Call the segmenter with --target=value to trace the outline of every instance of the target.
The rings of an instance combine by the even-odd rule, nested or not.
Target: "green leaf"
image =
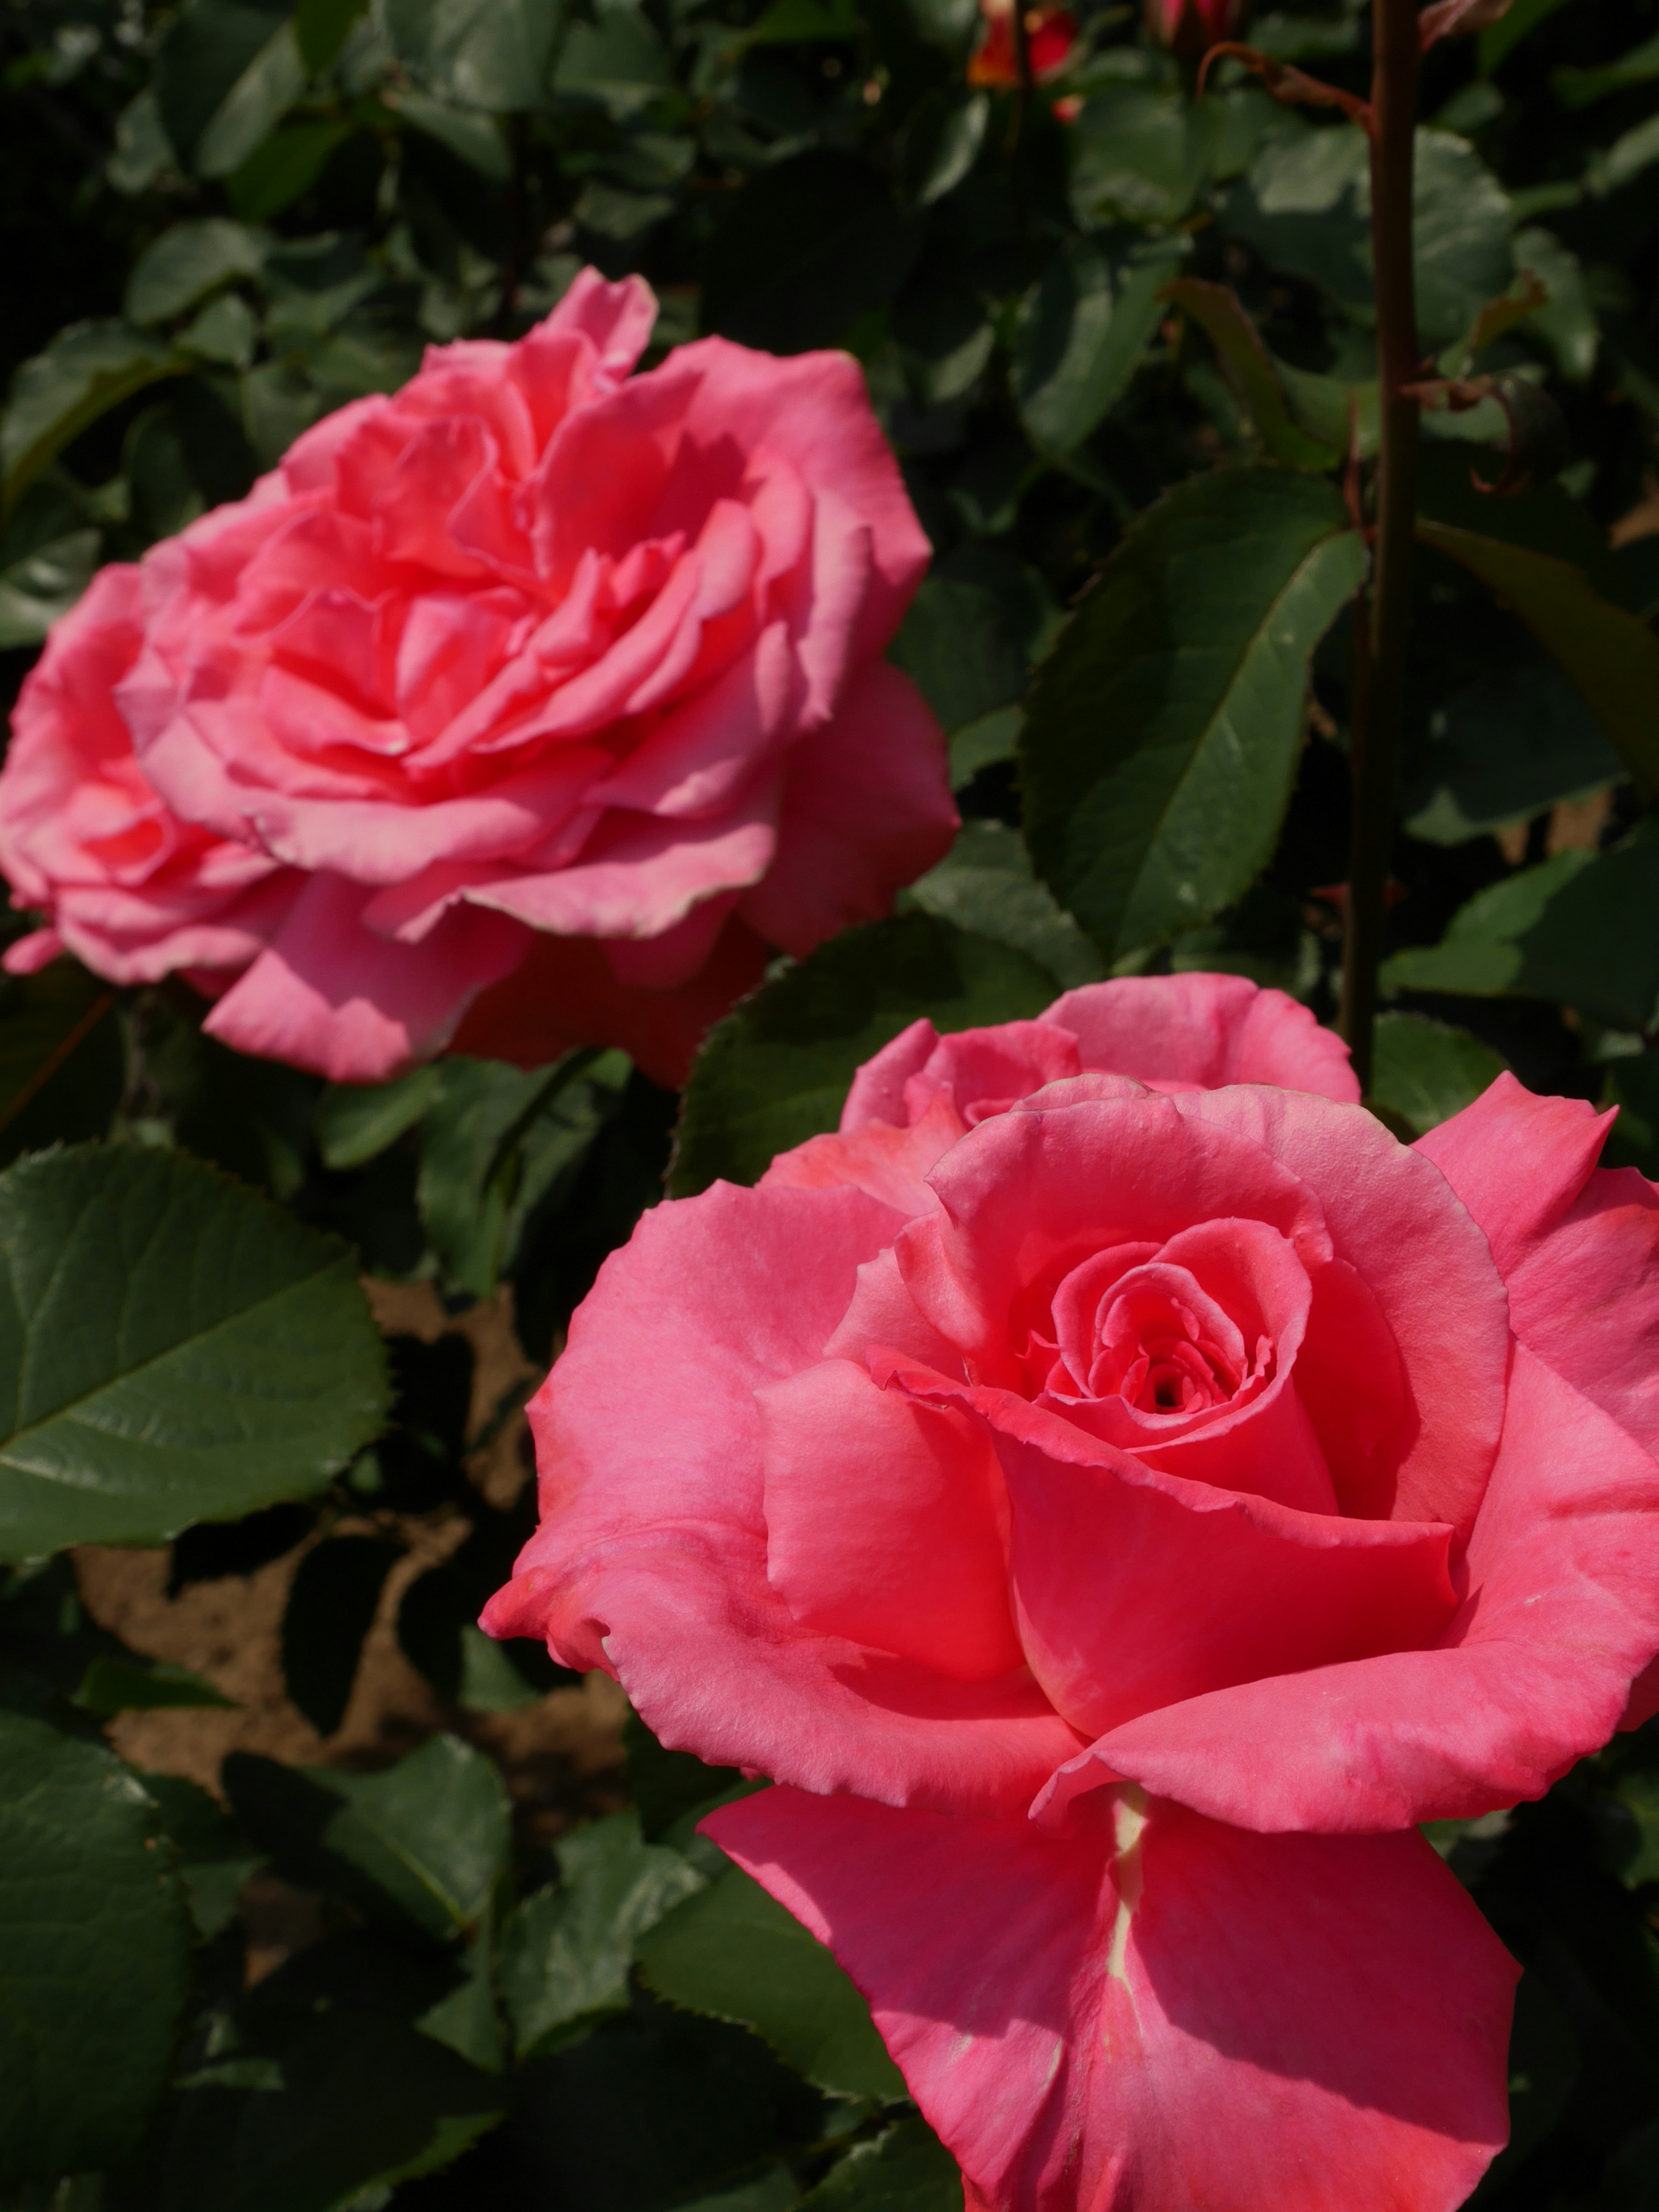
[[[283,23],[244,70],[208,122],[197,143],[191,165],[204,178],[222,178],[240,167],[270,134],[305,89],[307,73],[290,20]]]
[[[1471,1103],[1506,1069],[1502,1056],[1467,1032],[1414,1014],[1387,1011],[1378,1017],[1375,1031],[1371,1099],[1423,1135]]]
[[[1310,656],[1365,574],[1365,552],[1333,486],[1306,477],[1255,467],[1189,480],[1132,525],[1040,671],[1029,706],[1021,757],[1029,843],[1037,871],[1111,960],[1197,925],[1236,900],[1269,860],[1299,760]]]
[[[189,1987],[189,1923],[181,1891],[158,1841],[161,1823],[138,1778],[103,1746],[59,1729],[22,1692],[0,1705],[0,2181],[15,2184],[118,2164],[131,2155],[167,2082]]]
[[[533,1215],[561,1179],[580,1164],[615,1105],[627,1070],[621,1055],[578,1052],[546,1068],[524,1072],[501,1063],[452,1056],[443,1062],[437,1091],[425,1114],[418,1195],[423,1224],[450,1286],[477,1297],[487,1296],[512,1261]]]
[[[876,2031],[865,2000],[828,1950],[749,1876],[733,1867],[707,1888],[677,1906],[638,1942],[637,1953],[642,1978],[655,1993],[685,2008],[749,2026],[804,2078],[833,2094],[889,2102],[906,2096],[905,2084]]]
[[[1453,694],[1436,716],[1401,799],[1401,811],[1413,836],[1437,844],[1455,845],[1486,830],[1528,818],[1561,799],[1578,798],[1623,778],[1624,767],[1578,692],[1550,661],[1526,661],[1486,672]]]
[[[1189,277],[1168,285],[1163,295],[1203,327],[1239,389],[1267,451],[1274,460],[1291,468],[1318,471],[1334,468],[1341,459],[1347,443],[1325,443],[1309,434],[1292,417],[1280,371],[1230,287]]]
[[[367,10],[369,0],[298,0],[295,15],[295,30],[301,54],[309,72],[315,77],[326,70],[338,56],[353,26]]]
[[[1073,239],[1048,265],[1041,280],[1024,299],[1015,328],[1013,385],[1021,419],[1035,446],[1049,455],[1067,455],[1089,437],[1127,388],[1163,315],[1163,291],[1190,247],[1185,237],[1175,236],[1111,253],[1098,239]]]
[[[502,2117],[507,2097],[501,2081],[466,2062],[422,2027],[454,1987],[457,1966],[440,1956],[416,1954],[366,1930],[313,1942],[210,2018],[206,2055],[171,2099],[145,2198],[178,2212],[362,2212],[386,2203],[392,2185],[445,2166]]]
[[[901,2119],[874,2139],[856,2144],[800,2202],[799,2212],[957,2212],[963,2195],[963,2179],[954,2160],[919,2115]]]
[[[192,165],[202,135],[247,70],[255,64],[284,21],[285,7],[252,4],[251,0],[191,0],[177,13],[163,36],[156,53],[153,82],[161,124],[181,163]]]
[[[151,242],[136,261],[128,278],[124,307],[130,321],[140,325],[159,324],[182,314],[221,285],[238,277],[256,277],[263,267],[266,242],[241,224],[217,217],[177,222]]]
[[[989,99],[984,93],[933,91],[924,96],[906,126],[901,153],[901,179],[905,198],[918,208],[931,205],[961,182],[973,166],[983,144],[990,112]]]
[[[234,1811],[248,1835],[295,1881],[345,1896],[378,1923],[444,1942],[468,1932],[482,1917],[506,1866],[510,1845],[510,1808],[498,1770],[490,1759],[451,1735],[438,1735],[391,1768],[362,1775],[332,1768],[289,1767],[253,1754],[236,1753],[225,1760],[222,1782]]]
[[[1419,536],[1475,574],[1521,616],[1579,692],[1646,797],[1659,796],[1659,638],[1640,618],[1601,596],[1583,568],[1553,555],[1427,519],[1419,519]]]
[[[917,1018],[927,1015],[941,1032],[1036,1016],[1058,995],[1055,980],[1029,957],[923,914],[909,914],[843,933],[801,962],[786,968],[710,1032],[696,1061],[684,1097],[670,1182],[672,1195],[690,1195],[720,1176],[742,1184],[756,1181],[776,1153],[835,1125],[856,1068]]]
[[[1550,82],[1556,96],[1569,108],[1580,108],[1626,88],[1659,78],[1659,34],[1644,41],[1613,62],[1592,67],[1561,67],[1552,71]]]
[[[182,373],[191,366],[190,359],[118,319],[76,323],[58,332],[43,352],[23,362],[16,373],[0,428],[0,471],[3,472],[5,505],[9,509],[27,486],[54,457],[111,409],[152,383]]]
[[[502,1994],[513,2022],[516,2050],[521,2057],[546,2052],[599,2015],[625,2011],[635,1942],[673,1907],[703,1886],[704,1878],[681,1851],[641,1840],[638,1815],[629,1811],[595,1822],[562,1838],[557,1847],[562,1881],[534,1893],[518,1908],[503,1931],[500,1977]]]
[[[434,94],[463,106],[502,114],[538,106],[545,90],[553,45],[563,12],[560,0],[386,0],[386,23],[397,56],[416,71]]]
[[[1611,1060],[1607,1065],[1602,1105],[1618,1107],[1618,1118],[1609,1133],[1601,1158],[1602,1166],[1635,1166],[1651,1179],[1659,1174],[1659,1051],[1650,1050]]]
[[[836,343],[863,314],[890,301],[909,268],[921,241],[920,228],[894,204],[879,171],[869,161],[825,148],[805,152],[771,167],[733,199],[703,254],[702,318],[707,329],[749,345],[787,355]]]
[[[89,582],[98,562],[102,535],[95,527],[72,530],[13,559],[0,558],[0,651],[42,642],[52,623],[72,607]]]
[[[1210,132],[1195,107],[1174,83],[1135,82],[1116,78],[1090,92],[1073,125],[1071,198],[1077,219],[1086,229],[1120,220],[1144,223],[1176,222],[1190,209],[1209,167]]]
[[[1384,988],[1474,995],[1513,995],[1560,1000],[1611,1027],[1645,1031],[1659,1011],[1659,938],[1650,922],[1659,902],[1659,827],[1646,821],[1614,849],[1601,856],[1570,850],[1505,878],[1479,894],[1457,912],[1439,945],[1401,951],[1383,963]]]
[[[438,1091],[441,1078],[438,1065],[428,1065],[382,1085],[331,1084],[319,1097],[314,1111],[314,1127],[324,1164],[335,1170],[357,1168],[379,1154],[422,1119]]]
[[[343,1724],[364,1641],[373,1626],[386,1577],[402,1555],[398,1547],[380,1537],[350,1534],[331,1537],[309,1550],[300,1561],[289,1589],[282,1626],[281,1654],[284,1684],[291,1701],[321,1735],[331,1735]]]
[[[248,1879],[265,1862],[209,1791],[179,1776],[146,1772],[140,1776],[147,1793],[155,1801],[178,1864],[180,1879],[198,1937],[209,1942],[225,1929],[235,1917],[241,1893]]]
[[[1222,220],[1226,231],[1255,248],[1273,269],[1314,282],[1358,321],[1369,324],[1373,316],[1368,140],[1357,125],[1304,129],[1269,141],[1224,203]],[[1464,336],[1484,303],[1505,290],[1514,273],[1508,196],[1467,142],[1446,131],[1422,125],[1417,132],[1414,174],[1414,241],[1418,320],[1424,345],[1436,351]]]
[[[332,153],[351,136],[349,126],[340,121],[321,119],[294,123],[274,131],[226,179],[226,190],[234,211],[247,222],[262,222],[277,215],[307,191],[320,176]]]
[[[969,821],[963,825],[949,855],[901,896],[902,902],[965,929],[969,928],[1030,955],[1066,990],[1103,979],[1105,970],[1097,951],[1045,885],[1035,879],[1024,846],[1016,831],[997,821]]]
[[[386,105],[406,123],[441,143],[460,160],[495,183],[505,182],[511,174],[511,158],[506,141],[495,118],[452,105],[432,95],[414,90],[391,88],[382,94]]]
[[[55,1097],[61,1109],[52,1118],[52,1133],[82,1137],[104,1133],[120,1094],[122,1074],[112,993],[76,962],[60,958],[33,975],[0,979],[0,1159],[11,1158],[39,1117],[33,1109]],[[65,1080],[82,1060],[103,1063],[90,1072],[112,1080],[94,1081],[86,1102],[87,1117],[72,1127],[73,1112],[64,1112]]]
[[[149,1663],[106,1655],[95,1657],[88,1667],[74,1700],[80,1709],[101,1720],[124,1711],[182,1708],[235,1709],[236,1701],[223,1695],[210,1681],[185,1668],[161,1662]]]
[[[1516,232],[1514,244],[1517,269],[1537,278],[1547,295],[1544,306],[1533,311],[1527,322],[1528,331],[1541,338],[1553,355],[1561,374],[1570,381],[1583,384],[1593,373],[1600,348],[1600,325],[1579,259],[1552,232],[1534,226]]]
[[[1492,75],[1513,47],[1565,3],[1565,0],[1514,0],[1507,13],[1481,28],[1477,43],[1478,64],[1483,75]]]
[[[22,1559],[82,1541],[158,1543],[196,1519],[228,1516],[320,1487],[383,1424],[387,1406],[384,1358],[347,1249],[200,1164],[167,1152],[78,1147],[20,1161],[0,1178],[0,1558]]]
[[[644,1838],[650,1843],[696,1821],[690,1819],[738,1792],[743,1778],[737,1768],[708,1766],[690,1752],[665,1750],[636,1713],[630,1711],[624,1723],[623,1737],[627,1779]]]

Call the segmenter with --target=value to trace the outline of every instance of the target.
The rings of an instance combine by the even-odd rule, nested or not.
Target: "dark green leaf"
[[[546,2051],[597,2015],[626,2010],[635,1941],[704,1883],[702,1876],[681,1851],[641,1841],[638,1815],[630,1812],[611,1816],[562,1838],[557,1847],[562,1879],[556,1886],[537,1892],[517,1909],[503,1932],[500,1972],[502,1994],[513,2022],[516,2048],[521,2056]]]
[[[1268,454],[1277,462],[1292,468],[1322,471],[1335,467],[1347,443],[1330,444],[1310,435],[1293,419],[1283,375],[1230,287],[1185,277],[1165,288],[1164,296],[1200,325],[1216,348],[1240,392]]]
[[[1357,125],[1309,129],[1271,139],[1225,201],[1224,221],[1230,233],[1257,249],[1272,269],[1313,281],[1356,319],[1367,323],[1372,316],[1368,141]],[[1430,350],[1452,344],[1467,332],[1482,305],[1504,290],[1513,276],[1509,202],[1502,188],[1465,141],[1443,131],[1421,126],[1417,136],[1414,190],[1416,289],[1420,336]]]
[[[1455,844],[1487,830],[1526,819],[1563,799],[1577,798],[1620,779],[1625,769],[1577,690],[1552,662],[1524,663],[1486,672],[1452,696],[1437,715],[1402,799],[1401,811],[1413,836],[1436,843]]]
[[[74,324],[58,331],[44,350],[18,368],[0,428],[0,472],[3,472],[5,503],[9,507],[51,459],[112,408],[155,381],[180,374],[191,365],[188,359],[121,320],[106,319]]]
[[[224,1762],[224,1787],[243,1829],[297,1882],[345,1895],[376,1920],[441,1940],[463,1933],[480,1918],[506,1863],[510,1838],[508,1803],[498,1771],[489,1759],[452,1736],[439,1735],[388,1770],[370,1773],[286,1767],[252,1754],[234,1753]]]
[[[1638,617],[1600,594],[1583,569],[1568,560],[1426,519],[1418,525],[1421,538],[1473,571],[1521,616],[1580,693],[1644,794],[1659,795],[1659,637]]]
[[[188,1990],[189,1922],[181,1893],[159,1841],[161,1821],[138,1778],[103,1746],[64,1731],[21,1698],[0,1709],[0,2181],[16,2183],[115,2165],[131,2155],[167,2081]]]
[[[705,1810],[735,1790],[743,1779],[738,1769],[708,1766],[689,1752],[666,1751],[636,1714],[630,1712],[624,1724],[623,1737],[628,1780],[644,1838],[652,1843],[684,1822],[688,1815]]]
[[[890,301],[914,258],[921,235],[914,221],[898,210],[872,163],[823,148],[805,152],[770,168],[735,198],[707,248],[703,265],[702,313],[706,328],[750,345],[787,355],[836,343],[862,314]]]
[[[470,107],[501,114],[538,105],[545,88],[552,47],[562,12],[561,0],[388,0],[386,20],[394,48],[441,98]]]
[[[241,224],[217,217],[178,222],[160,234],[138,258],[128,279],[125,306],[129,320],[138,325],[159,324],[184,313],[219,286],[237,277],[257,277],[263,265],[266,243]]]
[[[911,914],[847,933],[778,975],[710,1032],[695,1065],[684,1098],[670,1187],[673,1195],[691,1195],[718,1177],[753,1183],[777,1152],[836,1126],[848,1087],[858,1066],[915,1018],[926,1015],[941,1032],[1036,1016],[1058,995],[1054,979],[1027,956],[926,915]]]
[[[330,67],[338,55],[352,27],[366,11],[369,0],[299,0],[295,16],[295,31],[302,58],[312,76],[319,76]]]
[[[147,1772],[140,1776],[147,1793],[155,1801],[178,1864],[180,1879],[199,1937],[210,1942],[232,1923],[246,1882],[264,1862],[213,1796],[195,1784],[176,1775]]]
[[[429,137],[491,182],[504,183],[511,174],[511,160],[507,143],[496,122],[490,117],[453,105],[430,94],[414,90],[393,88],[384,94],[386,105],[410,126]]]
[[[103,1719],[127,1711],[192,1708],[234,1709],[236,1701],[223,1695],[211,1682],[186,1668],[163,1662],[149,1663],[102,1655],[89,1663],[76,1698],[76,1704],[94,1717]]]
[[[679,1905],[640,1940],[636,1950],[647,1985],[677,2005],[750,2027],[807,2081],[834,2094],[889,2102],[906,2096],[905,2085],[874,2027],[866,2002],[827,1949],[751,1878],[734,1867],[702,1892]]]
[[[363,1643],[374,1622],[386,1578],[402,1554],[398,1547],[383,1539],[361,1534],[332,1536],[314,1547],[301,1558],[291,1584],[283,1620],[281,1653],[284,1684],[291,1701],[321,1735],[331,1735],[340,1727],[349,1704]]]
[[[380,1085],[330,1085],[318,1100],[314,1117],[317,1140],[324,1162],[330,1169],[344,1170],[363,1165],[422,1119],[438,1091],[442,1075],[439,1066],[428,1065]]]
[[[1505,1068],[1501,1055],[1466,1032],[1411,1013],[1383,1012],[1376,1024],[1370,1098],[1422,1135],[1474,1102]]]
[[[983,93],[934,93],[927,94],[907,125],[901,160],[902,185],[908,201],[917,206],[929,206],[959,183],[972,167],[983,144],[990,111],[989,98]]]
[[[787,2071],[758,2039],[724,2021],[695,2018],[653,2005],[641,2021],[616,2021],[519,2070],[520,2121],[543,2192],[531,2201],[568,2212],[648,2212],[714,2196],[718,2203],[773,2166],[781,2151],[801,2154],[823,2130],[822,2100]],[[769,2191],[755,2204],[744,2192],[728,2212],[773,2212]]]
[[[1456,914],[1439,945],[1401,951],[1383,964],[1384,988],[1475,995],[1511,995],[1559,999],[1612,1027],[1642,1031],[1652,1024],[1659,1009],[1659,937],[1649,920],[1659,903],[1659,829],[1644,823],[1621,845],[1601,857],[1573,849],[1516,873],[1479,894]]]
[[[1602,1164],[1610,1167],[1633,1165],[1651,1179],[1659,1178],[1659,1051],[1649,1051],[1612,1060],[1607,1066],[1603,1106],[1616,1106],[1620,1112],[1603,1150]]]
[[[120,1097],[124,1060],[112,993],[75,961],[60,958],[33,975],[0,979],[0,1159],[9,1159],[27,1144],[42,1145],[55,1137],[83,1138],[104,1134]]]
[[[283,21],[284,7],[251,4],[251,0],[192,0],[174,16],[157,51],[153,83],[162,125],[181,162],[192,164],[202,134],[241,77],[267,46]]]
[[[963,2179],[954,2160],[920,2116],[902,2118],[872,2141],[859,2143],[831,2169],[827,2177],[801,2201],[800,2212],[957,2212],[963,2192]]]
[[[1176,84],[1119,81],[1110,81],[1089,94],[1073,127],[1076,144],[1072,170],[1072,200],[1078,219],[1085,228],[1120,221],[1146,222],[1174,222],[1188,210],[1203,183],[1208,165],[1208,132]]]
[[[441,2168],[501,2118],[506,2099],[501,2082],[466,2062],[420,2026],[454,1985],[454,1969],[441,1959],[415,1958],[365,1931],[311,1944],[214,2018],[208,2050],[173,2099],[158,2155],[157,2196],[171,2212],[336,2212],[386,2203],[390,2185]]]
[[[304,90],[307,74],[290,20],[283,23],[245,70],[210,120],[197,143],[192,163],[198,175],[219,179],[240,167],[264,142]]]
[[[1322,482],[1266,469],[1248,469],[1189,480],[1133,526],[1039,673],[1028,710],[1022,753],[1028,837],[1036,869],[1111,959],[1200,923],[1238,897],[1268,860],[1297,770],[1310,653],[1364,577],[1366,556],[1335,489]]]
[[[0,1556],[23,1558],[80,1541],[158,1542],[198,1518],[230,1513],[321,1486],[383,1424],[386,1397],[384,1360],[349,1250],[198,1163],[163,1152],[80,1147],[21,1161],[0,1177]]]
[[[1014,340],[1014,389],[1022,422],[1036,447],[1050,455],[1067,455],[1091,435],[1127,387],[1164,312],[1159,296],[1189,249],[1188,240],[1180,237],[1110,251],[1097,239],[1073,240],[1049,264],[1042,277],[1022,303]]]
[[[0,550],[0,650],[41,643],[52,623],[69,611],[86,587],[97,564],[102,540],[98,529],[76,529],[11,559]]]
[[[301,121],[273,131],[225,181],[232,208],[247,222],[265,222],[283,210],[313,187],[335,150],[350,137],[349,126],[336,120]]]
[[[1018,833],[997,821],[969,821],[964,824],[949,855],[902,894],[902,902],[1021,951],[1038,963],[1066,990],[1101,979],[1105,971],[1098,952],[1069,915],[1060,908],[1046,886],[1033,878],[1030,860]]]

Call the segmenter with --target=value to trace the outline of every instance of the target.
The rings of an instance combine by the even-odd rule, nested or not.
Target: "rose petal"
[[[1358,1103],[1360,1094],[1345,1043],[1300,1004],[1277,990],[1260,988],[1244,977],[1193,973],[1172,976],[1114,979],[1066,993],[1042,1018],[1076,1034],[1085,1067],[1132,1076],[1154,1087],[1215,1088],[1236,1083],[1261,1083],[1323,1095],[1340,1103]]]
[[[895,1216],[856,1191],[743,1190],[719,1183],[699,1198],[662,1205],[646,1215],[629,1247],[608,1259],[531,1414],[542,1474],[542,1525],[484,1618],[493,1633],[541,1633],[569,1664],[607,1666],[665,1744],[824,1790],[852,1788],[895,1802],[1014,1807],[1077,1742],[1024,1672],[973,1684],[801,1627],[767,1579],[758,1388],[809,1366],[849,1297],[857,1266],[889,1241]],[[648,1390],[652,1419],[641,1424],[641,1389]]]
[[[768,1578],[802,1625],[930,1666],[966,1682],[1006,1674],[1024,1664],[1008,1605],[1003,1486],[994,1456],[979,1425],[955,1409],[927,1407],[877,1388],[863,1367],[832,1358],[758,1390],[764,1466]]]
[[[875,661],[855,675],[833,721],[801,738],[787,756],[775,864],[744,902],[744,915],[762,935],[785,950],[801,956],[842,929],[890,913],[895,890],[925,872],[947,852],[960,822],[950,795],[943,735],[911,680],[885,662]]]
[[[832,1950],[860,1987],[922,2112],[963,2166],[970,2202],[1020,2212],[1448,2212],[1462,2203],[1507,2134],[1506,2052],[1516,1967],[1459,1884],[1420,1837],[1267,1838],[1231,1831],[1158,1802],[1079,1821],[1076,1835],[1048,1840],[1021,1821],[955,1819],[773,1789],[718,1810],[702,1829]]]
[[[1605,1742],[1618,1723],[1633,1681],[1659,1651],[1659,1468],[1617,1425],[1525,1348],[1516,1346],[1503,1443],[1462,1570],[1468,1593],[1435,1648],[1249,1683],[1146,1715],[1109,1733],[1044,1793],[1049,1808],[1113,1776],[1127,1776],[1216,1818],[1263,1831],[1376,1832],[1438,1817],[1469,1817],[1540,1796],[1578,1758]]]
[[[269,946],[216,1006],[204,1030],[237,1049],[311,1068],[334,1081],[380,1082],[443,1048],[470,1000],[517,964],[526,950],[527,934],[501,917],[464,907],[449,915],[418,948],[404,947],[362,927],[362,889],[336,875],[312,875]]]

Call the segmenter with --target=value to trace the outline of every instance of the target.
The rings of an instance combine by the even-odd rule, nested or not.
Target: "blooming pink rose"
[[[1533,1798],[1613,1730],[1659,1644],[1659,1196],[1638,1176],[1595,1170],[1604,1122],[1585,1104],[1532,1097],[1511,1079],[1410,1149],[1360,1106],[1338,1048],[1285,1000],[1228,978],[1112,982],[1069,994],[1043,1020],[936,1041],[915,1030],[860,1072],[842,1133],[782,1156],[762,1183],[658,1206],[605,1268],[535,1406],[544,1520],[486,1624],[614,1674],[663,1741],[777,1780],[704,1823],[718,1843],[834,1950],[861,1989],[923,2112],[963,2166],[969,2203],[1036,2212],[1439,2212],[1462,2202],[1506,2134],[1505,2056],[1515,1966],[1414,1825]]]
[[[781,360],[708,338],[630,378],[656,312],[647,287],[584,272],[549,319],[515,345],[475,340],[434,349],[402,392],[349,404],[307,433],[246,500],[216,510],[100,585],[57,630],[18,707],[16,745],[0,778],[0,863],[49,929],[13,949],[11,965],[37,964],[64,943],[117,981],[182,969],[221,996],[205,1026],[229,1044],[355,1080],[377,1080],[445,1046],[538,1062],[576,1042],[620,1043],[663,1080],[680,1080],[701,1031],[760,976],[769,945],[802,954],[842,927],[888,911],[893,891],[940,857],[955,827],[940,732],[912,684],[881,658],[929,555],[851,358],[826,352]]]

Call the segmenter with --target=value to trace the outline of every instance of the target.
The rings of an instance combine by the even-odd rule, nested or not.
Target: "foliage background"
[[[580,2212],[945,2211],[960,2190],[834,1962],[691,1831],[738,1778],[661,1751],[635,1720],[597,1759],[514,1762],[513,1724],[587,1699],[533,1650],[492,1648],[470,1626],[530,1525],[516,1409],[603,1257],[662,1191],[757,1176],[775,1148],[832,1123],[853,1066],[921,1011],[945,1028],[1036,1012],[1064,986],[1161,966],[1237,969],[1332,1014],[1346,860],[1351,595],[1364,568],[1344,486],[1374,416],[1363,145],[1340,119],[1284,109],[1225,67],[1204,97],[1123,4],[1086,9],[1065,76],[1035,97],[969,83],[970,0],[3,0],[0,181],[5,234],[0,665],[7,696],[91,573],[237,495],[321,412],[407,377],[427,342],[527,329],[586,262],[647,275],[663,303],[654,352],[709,330],[781,352],[836,343],[857,355],[936,553],[895,648],[951,732],[963,837],[897,915],[780,973],[711,1038],[682,1103],[605,1053],[530,1073],[459,1059],[370,1091],[331,1087],[204,1041],[187,993],[112,994],[66,964],[0,994],[0,2180],[8,2204],[64,2212],[441,2212],[484,2197]],[[1493,495],[1507,433],[1499,404],[1432,418],[1376,1105],[1405,1134],[1431,1127],[1509,1064],[1529,1085],[1621,1104],[1610,1158],[1659,1172],[1659,15],[1648,0],[1517,0],[1502,22],[1430,55],[1419,152],[1419,312],[1442,370],[1493,374],[1526,427],[1521,491]],[[1493,2212],[1639,2212],[1659,2204],[1659,1743],[1638,1735],[1587,1763],[1540,1804],[1434,1838],[1525,1966],[1511,2064],[1516,2136],[1478,2197]],[[319,1764],[234,1751],[208,1789],[121,1759],[136,1711],[237,1736],[215,1684],[112,1634],[109,1544],[167,1545],[164,1597],[281,1587],[280,1694],[325,1747]],[[1257,15],[1261,46],[1364,92],[1364,12],[1332,0]],[[396,1644],[437,1734],[369,1744],[343,1728],[363,1655]],[[1174,662],[1199,673],[1179,714],[1165,691]],[[200,1664],[248,1695],[236,1650]]]

